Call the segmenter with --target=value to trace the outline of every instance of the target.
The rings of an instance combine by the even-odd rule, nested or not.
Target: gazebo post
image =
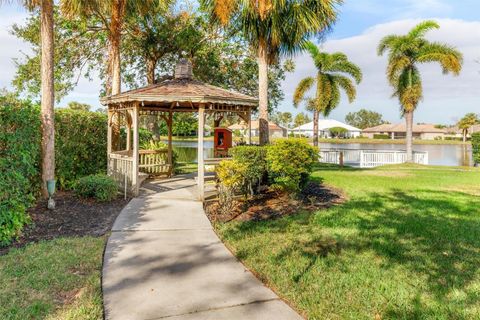
[[[132,175],[132,191],[134,196],[137,196],[139,191],[139,175],[138,177],[139,169],[139,136],[138,131],[139,103],[134,103],[132,112],[133,134],[133,151],[132,158],[133,156]]]
[[[173,162],[172,135],[173,117],[173,113],[171,109],[169,112],[167,124],[168,132],[168,162],[170,166],[170,172],[169,174],[170,176],[173,171]]]
[[[247,114],[248,119],[248,123],[247,128],[248,132],[247,134],[248,140],[248,144],[250,145],[252,144],[251,135],[251,111],[248,111],[248,116]]]
[[[205,111],[205,105],[200,103],[198,111],[198,148],[197,152],[198,156],[197,163],[198,161],[198,170],[197,181],[199,197],[199,200],[202,201],[204,200],[204,133]]]
[[[125,113],[125,121],[127,134],[126,137],[126,150],[130,151],[132,149],[131,146],[131,134],[132,124],[130,120],[129,122],[129,115],[127,110]]]

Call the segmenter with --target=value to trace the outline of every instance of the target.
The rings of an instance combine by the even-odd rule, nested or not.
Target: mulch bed
[[[125,205],[128,203],[129,199],[125,200],[121,198],[108,202],[99,202],[89,199],[82,199],[77,197],[71,192],[57,192],[54,198],[56,203],[56,208],[53,210],[48,210],[46,200],[41,200],[33,207],[28,210],[32,223],[26,226],[20,238],[9,246],[0,249],[0,255],[4,254],[14,247],[22,247],[29,243],[53,239],[59,237],[92,236],[101,236],[107,233],[111,228],[116,218]]]
[[[210,220],[214,222],[245,221],[255,221],[272,219],[296,213],[300,211],[314,211],[331,207],[331,206],[345,202],[346,197],[340,190],[314,182],[309,182],[302,192],[295,198],[286,193],[280,193],[270,190],[255,196],[253,198],[246,200],[237,199],[233,205],[233,208],[226,213],[222,211],[217,201],[208,202],[205,206],[205,210]]]

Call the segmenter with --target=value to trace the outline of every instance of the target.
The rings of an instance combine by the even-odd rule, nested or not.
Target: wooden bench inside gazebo
[[[149,86],[106,97],[101,100],[101,104],[108,106],[108,144],[107,148],[108,156],[108,174],[114,178],[121,190],[133,195],[138,195],[140,186],[144,179],[149,176],[170,176],[173,171],[173,157],[172,136],[173,114],[177,112],[192,112],[198,114],[198,175],[197,179],[199,199],[204,200],[205,167],[204,148],[204,138],[205,116],[214,117],[215,126],[219,126],[220,122],[225,115],[237,115],[250,126],[252,109],[258,105],[258,99],[243,94],[203,83],[193,79],[192,66],[186,59],[181,59],[176,67],[174,78]],[[145,115],[154,115],[164,120],[168,130],[168,141],[166,150],[141,150],[139,143],[139,118]],[[124,144],[120,147],[121,133],[121,127],[125,129]],[[252,143],[249,134],[248,143]]]

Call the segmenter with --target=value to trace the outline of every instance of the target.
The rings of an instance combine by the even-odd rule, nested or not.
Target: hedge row
[[[40,108],[26,101],[21,101],[5,96],[0,96],[0,241],[0,245],[5,245],[20,232],[24,224],[28,222],[26,210],[34,201],[40,190],[40,164],[41,145]],[[56,128],[55,142],[56,154],[56,171],[57,187],[65,189],[71,189],[78,178],[91,174],[103,173],[106,169],[106,150],[107,116],[101,113],[66,109],[58,109],[55,114]]]
[[[0,213],[0,246],[6,244],[19,233],[28,219],[26,209],[32,204],[39,189],[40,137],[39,130],[40,126],[39,109],[26,102],[21,102],[0,96]]]

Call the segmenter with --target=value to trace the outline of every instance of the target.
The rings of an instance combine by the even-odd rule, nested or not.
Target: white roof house
[[[344,128],[347,130],[346,137],[357,137],[361,135],[362,130],[360,129],[344,123],[333,119],[320,119],[318,122],[319,137],[328,138],[332,137],[330,130],[331,128],[338,127]],[[313,121],[300,126],[293,129],[290,131],[295,135],[301,135],[309,137],[313,137]]]

